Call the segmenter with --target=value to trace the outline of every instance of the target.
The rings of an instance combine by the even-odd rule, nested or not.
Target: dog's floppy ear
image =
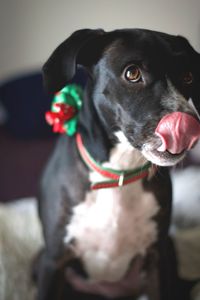
[[[86,45],[91,43],[95,44],[96,39],[104,34],[104,31],[100,29],[95,30],[89,29],[83,29],[75,32],[67,39],[63,43],[58,46],[44,65],[43,68],[43,75],[44,83],[46,90],[50,93],[54,93],[61,89],[68,81],[72,79],[75,74],[77,64],[83,64],[88,61],[89,61],[91,52],[86,51]],[[84,52],[84,54],[80,52]]]

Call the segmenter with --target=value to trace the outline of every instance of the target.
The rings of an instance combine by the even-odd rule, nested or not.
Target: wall
[[[72,0],[74,1],[60,0],[0,0],[0,80],[8,77],[19,72],[25,71],[29,69],[40,67],[56,46],[75,30],[86,27],[91,28],[102,28],[109,30],[117,28],[134,27],[148,28],[175,34],[181,34],[186,36],[197,50],[200,50],[200,0],[194,0],[137,0]]]

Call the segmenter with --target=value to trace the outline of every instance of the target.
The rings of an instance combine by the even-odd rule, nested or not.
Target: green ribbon
[[[82,106],[83,93],[83,89],[78,85],[74,84],[71,84],[66,86],[54,96],[51,108],[52,112],[57,112],[57,108],[56,108],[55,104],[60,103],[64,103],[74,107],[79,112]],[[65,130],[67,135],[72,136],[76,133],[77,129],[78,116],[77,113],[74,117],[69,120],[65,122],[63,126]]]

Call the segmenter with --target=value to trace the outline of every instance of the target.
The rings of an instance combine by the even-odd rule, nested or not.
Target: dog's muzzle
[[[179,154],[186,150],[190,150],[200,137],[200,122],[195,118],[189,114],[181,112],[174,112],[164,116],[160,121],[154,133],[161,139],[161,146],[157,150],[161,152],[169,151],[172,154]]]

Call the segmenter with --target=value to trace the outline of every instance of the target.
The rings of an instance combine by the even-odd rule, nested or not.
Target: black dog
[[[80,294],[66,285],[66,266],[78,261],[82,267],[82,275],[86,284],[118,283],[126,277],[130,270],[134,270],[133,294],[130,299],[145,292],[152,299],[179,299],[175,292],[175,262],[168,238],[168,230],[170,222],[171,202],[171,183],[166,166],[174,165],[182,159],[200,135],[195,111],[187,101],[191,98],[198,111],[200,107],[199,87],[200,83],[200,55],[193,49],[185,38],[152,31],[136,29],[120,30],[106,33],[102,30],[85,30],[75,32],[57,48],[44,66],[44,80],[48,91],[53,94],[64,87],[74,76],[78,65],[84,67],[88,75],[88,81],[84,93],[83,105],[78,118],[78,135],[73,137],[61,136],[42,178],[39,200],[39,210],[44,232],[45,248],[40,260],[39,269],[39,300],[64,299],[66,290],[70,299],[77,293],[80,299],[84,299],[84,294]],[[147,166],[147,160],[160,167],[149,166],[149,171],[142,172],[144,178],[136,177],[137,181],[127,184],[125,176],[120,172],[118,186],[91,190],[91,184],[107,179],[105,173],[90,170],[83,160],[77,147],[76,137],[91,156],[102,168],[106,166],[116,170],[126,170]],[[189,128],[195,129],[187,135]],[[85,299],[93,299],[90,294]],[[94,299],[100,299],[96,294]]]

